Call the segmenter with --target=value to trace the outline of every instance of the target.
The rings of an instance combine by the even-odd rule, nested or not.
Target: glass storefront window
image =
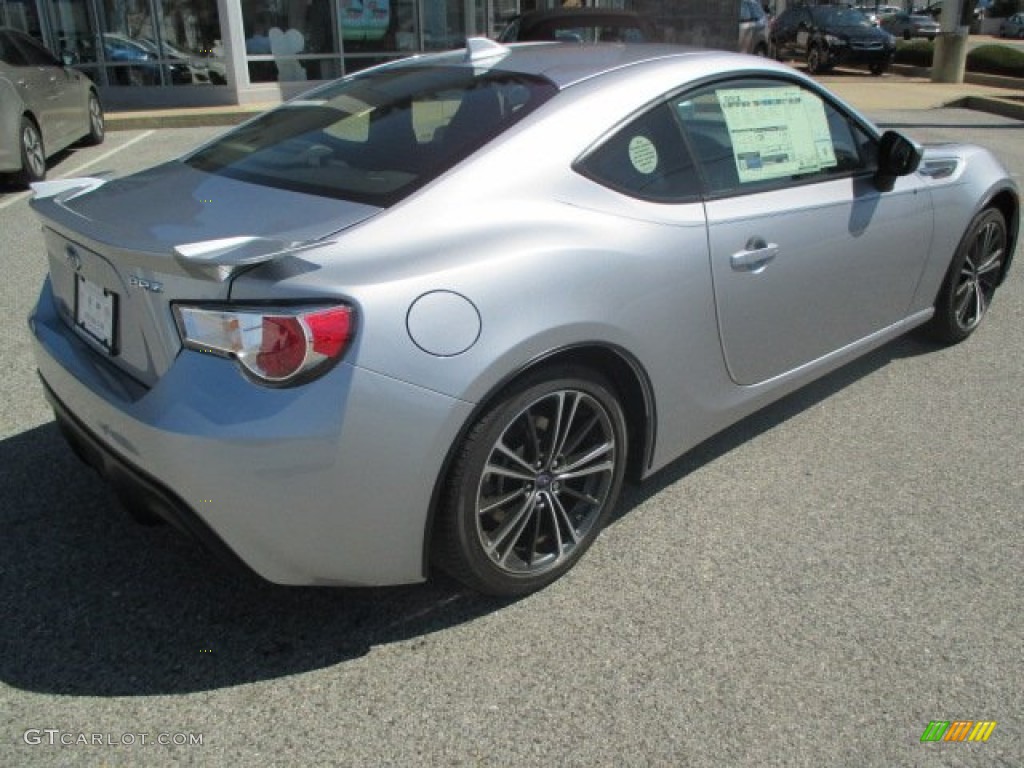
[[[221,30],[216,0],[63,0],[46,6],[55,43],[55,52],[71,61],[101,85],[201,85],[226,83],[226,68],[220,56]]]
[[[466,27],[465,4],[464,0],[434,0],[434,2],[424,2],[423,41],[424,50],[435,51],[454,49],[464,45],[466,37],[465,31]]]
[[[326,80],[421,50],[419,19],[416,0],[243,0],[242,6],[250,82]]]
[[[243,0],[242,7],[250,82],[322,80],[339,76],[340,35],[336,26],[333,0]]]

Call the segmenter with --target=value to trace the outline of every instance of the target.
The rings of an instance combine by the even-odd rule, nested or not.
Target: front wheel
[[[20,149],[22,170],[19,179],[26,184],[44,179],[47,171],[45,150],[42,137],[38,128],[34,122],[27,117],[22,117],[20,127]]]
[[[825,67],[824,62],[824,58],[820,49],[818,46],[813,46],[808,50],[807,57],[807,70],[810,75],[818,74],[824,71]]]
[[[1005,262],[1008,239],[1005,220],[1001,212],[989,207],[973,219],[956,251],[935,304],[935,313],[927,328],[932,337],[942,342],[952,344],[964,340],[979,326],[987,311],[1001,277]]]
[[[442,568],[470,587],[484,593],[507,596],[525,595],[548,585],[570,569],[593,542],[614,507],[622,485],[627,451],[624,413],[614,390],[604,379],[585,369],[566,368],[538,372],[505,394],[470,430],[456,457],[448,481],[435,539],[434,555]]]

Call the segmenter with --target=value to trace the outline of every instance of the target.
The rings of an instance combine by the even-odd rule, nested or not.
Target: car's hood
[[[887,33],[875,27],[869,27],[849,25],[844,25],[840,26],[827,26],[822,29],[824,33],[834,35],[848,39],[883,39],[889,36]]]
[[[39,214],[78,232],[95,242],[143,253],[170,254],[177,245],[239,237],[270,238],[285,242],[306,242],[319,239],[364,220],[381,210],[376,207],[257,185],[197,170],[180,161],[174,161],[125,178],[107,182],[81,194],[38,196],[32,204]]]

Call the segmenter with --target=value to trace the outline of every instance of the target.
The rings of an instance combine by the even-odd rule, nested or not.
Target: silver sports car
[[[882,132],[811,80],[783,64],[735,54],[661,46],[503,45],[471,39],[466,50],[410,59],[354,74],[268,112],[175,161],[119,180],[83,179],[37,183],[33,207],[41,219],[50,272],[30,321],[42,384],[65,436],[138,515],[165,518],[271,581],[288,584],[378,585],[421,581],[435,565],[485,593],[522,594],[542,587],[572,568],[609,518],[624,480],[646,478],[704,439],[773,400],[916,327],[944,342],[961,342],[977,328],[1009,267],[1019,228],[1019,191],[995,157],[974,145],[921,147],[895,132]]]

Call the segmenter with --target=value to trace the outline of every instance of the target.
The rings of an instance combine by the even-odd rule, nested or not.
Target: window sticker
[[[823,102],[817,96],[796,86],[782,86],[771,88],[720,89],[716,92],[729,132],[740,182],[745,183],[768,180],[815,172],[837,165]]]
[[[647,175],[654,173],[658,165],[658,155],[656,147],[646,136],[638,135],[631,139],[628,146],[629,158],[634,168],[640,173]]]

